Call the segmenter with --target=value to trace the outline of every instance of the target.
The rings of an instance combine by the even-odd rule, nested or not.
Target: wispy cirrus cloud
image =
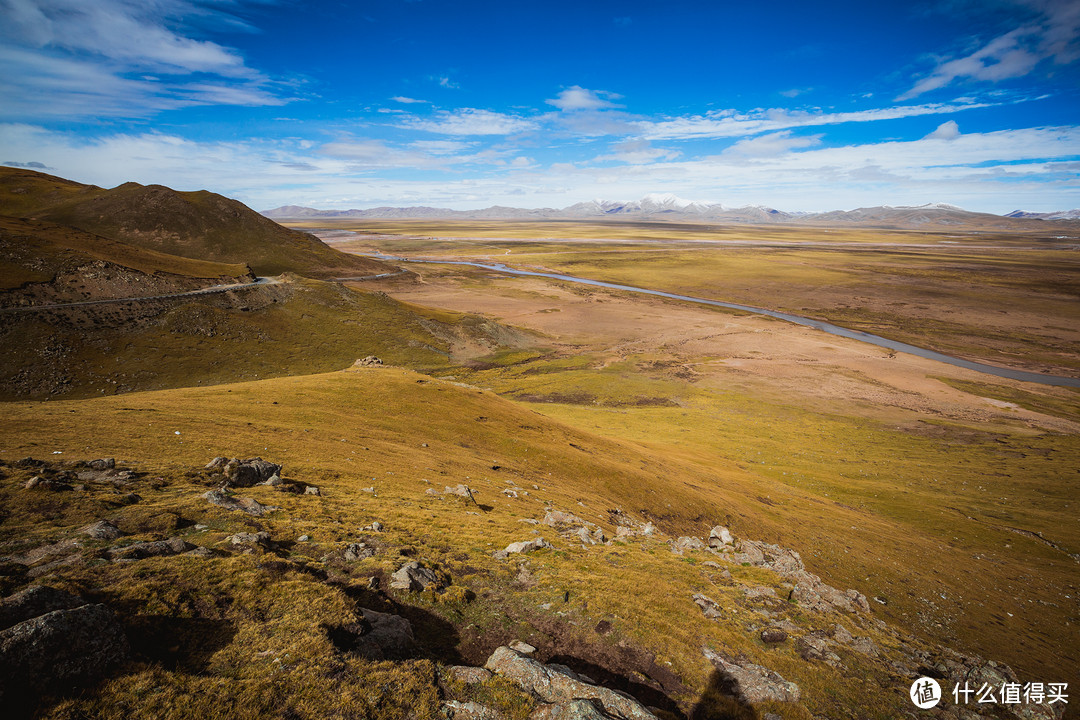
[[[222,4],[209,0],[156,0],[153,4],[131,0],[0,0],[0,90],[5,98],[0,114],[9,118],[46,115],[57,117],[143,117],[161,110],[196,105],[279,105],[288,101],[274,93],[271,80],[247,65],[238,51],[185,32],[184,18],[196,14],[202,23],[236,30],[246,24],[222,10]]]
[[[402,123],[402,127],[445,135],[465,136],[509,135],[536,129],[537,121],[519,116],[472,108],[461,108],[453,111],[439,111],[432,117],[409,117]]]
[[[1022,0],[1019,4],[1037,12],[1037,19],[983,43],[965,55],[938,58],[936,67],[898,97],[897,101],[905,101],[952,84],[956,81],[972,80],[994,82],[1027,76],[1044,60],[1051,60],[1058,65],[1070,64],[1080,58],[1080,4],[1073,0]]]
[[[938,114],[948,114],[971,109],[991,107],[1001,103],[978,102],[955,102],[900,106],[843,112],[819,112],[773,108],[742,113],[729,109],[713,111],[700,115],[641,121],[638,125],[643,138],[654,139],[731,138],[800,127],[810,127],[859,122],[869,122]]]

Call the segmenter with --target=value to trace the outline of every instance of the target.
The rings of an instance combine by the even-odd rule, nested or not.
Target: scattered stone
[[[709,597],[699,593],[693,595],[693,600],[702,610],[706,618],[713,619],[722,618],[723,614],[717,602]]]
[[[522,655],[531,655],[536,652],[537,648],[532,645],[522,641],[516,640],[509,644],[509,647]]]
[[[510,544],[504,550],[507,554],[522,553],[526,553],[547,548],[554,547],[543,538],[539,537],[528,541],[522,541]]]
[[[379,358],[372,355],[359,359],[355,361],[353,367],[376,367],[383,366],[383,361]]]
[[[441,577],[433,570],[422,566],[417,562],[413,561],[405,564],[391,576],[390,588],[411,591],[421,591],[429,589],[438,589],[442,586]]]
[[[108,520],[102,520],[80,528],[78,532],[94,539],[105,540],[113,540],[123,535],[123,533],[118,527]]]
[[[378,576],[371,576],[368,581],[367,588],[372,591],[377,591],[380,585],[380,581]]]
[[[596,700],[602,705],[605,714],[591,717],[623,720],[656,720],[656,716],[631,697],[590,683],[563,666],[543,664],[533,659],[524,657],[507,646],[496,648],[484,666],[495,673],[516,683],[525,691],[542,702],[558,706],[581,705],[582,701]],[[574,715],[553,714],[540,717],[573,719]],[[540,708],[544,712],[564,713],[562,708]],[[576,717],[590,717],[585,714]]]
[[[300,542],[307,542],[311,539],[309,535],[305,534],[304,534],[300,536],[299,537],[297,541]]]
[[[375,549],[367,546],[364,542],[358,542],[347,545],[344,551],[344,560],[352,562],[372,557],[375,553]]]
[[[710,531],[708,546],[712,548],[720,548],[729,547],[733,544],[734,540],[729,530],[723,526],[715,526]]]
[[[283,482],[280,476],[275,473],[266,480],[258,484],[265,486],[277,487],[281,486]]]
[[[753,704],[770,701],[787,702],[797,702],[800,697],[800,691],[797,685],[786,680],[777,673],[763,666],[749,663],[742,665],[727,657],[706,647],[702,649],[706,658],[731,681],[736,695],[746,703]]]
[[[106,556],[113,561],[128,561],[179,554],[194,549],[194,545],[188,543],[180,537],[175,536],[164,541],[140,542],[127,546],[106,551]]]
[[[259,546],[268,548],[272,545],[270,532],[266,531],[259,531],[254,533],[248,532],[237,533],[226,538],[225,541],[234,546]]]
[[[779,628],[771,627],[762,631],[760,635],[761,640],[767,644],[776,644],[781,643],[787,640],[788,636],[787,632]]]
[[[66,591],[43,585],[34,585],[0,600],[0,631],[19,623],[57,610],[72,609],[86,604],[85,600]]]
[[[25,489],[35,489],[53,491],[69,491],[73,489],[71,485],[57,480],[35,476],[26,482]]]
[[[492,672],[482,667],[462,666],[449,666],[443,670],[451,679],[467,684],[474,684],[484,682],[492,677]]]
[[[424,492],[428,495],[435,496],[440,496],[443,494],[433,488],[429,488]]]
[[[672,552],[681,555],[684,551],[698,550],[702,550],[706,548],[706,544],[699,538],[695,537],[682,536],[672,543],[671,548]]]
[[[43,467],[46,463],[41,460],[37,460],[31,457],[26,457],[13,463],[13,467],[22,469],[39,467]]]
[[[374,521],[366,528],[376,532],[381,532],[384,528],[383,524],[378,521]]]
[[[306,486],[304,493],[306,495],[320,496],[321,494],[320,488],[313,486]]]
[[[121,505],[131,505],[139,503],[142,499],[138,494],[132,492],[126,493],[121,493],[117,491],[113,500]]]
[[[445,494],[458,496],[470,501],[475,504],[478,504],[474,496],[474,491],[468,486],[463,484],[459,484],[455,487],[445,486],[444,491]]]
[[[121,623],[112,611],[102,604],[84,604],[76,608],[56,610],[14,625],[0,632],[0,677],[5,679],[5,697],[17,692],[32,694],[57,691],[96,680],[128,656],[129,648]]]
[[[87,463],[87,466],[94,470],[100,471],[114,469],[116,465],[114,458],[104,458],[93,460]]]
[[[374,487],[365,487],[360,489],[362,490],[360,491],[365,492],[371,494],[376,494],[376,491]]]
[[[568,512],[548,510],[541,522],[546,525],[554,527],[567,526],[580,526],[592,524]]]
[[[199,546],[189,551],[182,553],[185,556],[204,558],[209,558],[214,556],[214,552],[206,547]]]
[[[205,493],[202,497],[212,504],[216,505],[230,511],[237,510],[259,517],[278,509],[277,507],[263,505],[252,498],[240,497],[232,497],[219,490],[212,490]]]
[[[511,488],[506,488],[502,490],[502,494],[508,497],[508,498],[515,499],[519,497],[517,491]]]
[[[230,459],[220,456],[214,458],[204,466],[204,470],[211,470],[224,468],[228,463]]]

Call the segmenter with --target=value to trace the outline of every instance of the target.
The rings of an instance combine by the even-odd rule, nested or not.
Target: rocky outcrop
[[[0,632],[0,702],[11,698],[45,692],[58,692],[95,680],[126,659],[129,653],[128,642],[117,617],[105,605],[84,603],[77,607],[55,610],[18,623]]]
[[[508,647],[504,646],[496,649],[486,662],[485,668],[513,682],[534,698],[543,704],[532,717],[545,719],[598,718],[605,720],[656,720],[656,716],[634,699],[624,694],[592,683],[565,666],[544,664],[522,655]],[[589,703],[593,708],[586,708],[581,703]],[[582,712],[593,712],[593,715],[581,715]]]
[[[354,362],[353,367],[379,367],[384,365],[383,361],[379,358],[375,356],[366,356],[366,357],[359,359]]]
[[[806,570],[799,554],[795,551],[776,545],[757,541],[743,540],[738,543],[736,552],[732,557],[733,562],[771,569],[795,585],[791,598],[808,609],[820,612],[839,610],[850,612],[870,612],[869,604],[865,596],[853,589],[842,591],[828,585],[819,577]]]
[[[104,540],[113,540],[123,535],[122,531],[115,525],[106,519],[81,527],[78,532],[93,539]]]
[[[705,656],[731,683],[736,695],[744,702],[753,704],[770,701],[787,702],[797,702],[801,696],[797,684],[787,681],[777,673],[763,666],[750,663],[741,664],[732,659],[707,647],[702,649]]]
[[[20,591],[0,601],[0,629],[4,629],[24,621],[58,610],[71,609],[86,604],[83,599],[68,592],[48,586],[35,585]]]

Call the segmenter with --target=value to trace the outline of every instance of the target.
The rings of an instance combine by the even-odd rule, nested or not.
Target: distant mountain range
[[[462,211],[424,206],[404,207],[379,207],[362,210],[322,210],[294,205],[284,206],[262,212],[266,217],[285,220],[346,218],[369,219],[585,220],[606,218],[631,220],[728,222],[762,224],[770,223],[841,224],[907,227],[925,225],[986,225],[1000,227],[1014,227],[1017,220],[1080,220],[1080,210],[1049,213],[1030,213],[1018,210],[1005,216],[967,211],[954,205],[935,203],[917,206],[884,206],[815,213],[787,212],[764,206],[727,207],[721,204],[689,201],[672,194],[650,194],[631,202],[598,200],[578,203],[561,209],[545,208],[533,209],[493,206],[485,209]]]

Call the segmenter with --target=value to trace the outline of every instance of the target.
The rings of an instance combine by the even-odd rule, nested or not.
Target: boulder
[[[606,688],[589,683],[566,668],[554,665],[548,666],[530,658],[524,657],[510,648],[505,646],[496,649],[486,662],[485,668],[515,683],[528,693],[541,702],[556,705],[565,705],[580,700],[598,701],[606,714],[598,717],[622,720],[656,720],[656,716],[631,697]]]
[[[385,363],[379,358],[374,355],[355,360],[353,367],[379,367]]]
[[[734,539],[729,530],[723,526],[715,526],[710,531],[708,543],[709,547],[714,548],[722,548],[732,546]]]
[[[24,484],[25,489],[34,489],[52,491],[69,491],[73,489],[70,484],[54,479],[38,476],[34,476]]]
[[[430,589],[437,589],[443,585],[442,580],[434,570],[421,566],[419,562],[412,561],[405,564],[392,575],[390,585],[392,589],[406,590],[412,592]]]
[[[539,537],[528,541],[522,541],[510,544],[505,548],[505,552],[509,554],[520,553],[525,553],[547,548],[554,547],[544,539]]]
[[[777,673],[763,666],[749,663],[740,664],[725,656],[706,647],[703,651],[706,658],[731,681],[736,695],[743,701],[750,704],[772,701],[783,702],[797,702],[800,697],[800,691],[797,685],[786,680]]]
[[[68,592],[47,586],[35,585],[13,594],[0,601],[0,629],[4,629],[25,621],[57,610],[72,609],[86,604],[85,600]]]
[[[79,529],[78,532],[94,539],[105,540],[113,540],[123,535],[123,532],[115,525],[107,520],[102,520],[85,526]]]
[[[259,531],[254,533],[248,532],[243,532],[232,535],[224,539],[232,546],[254,546],[269,547],[272,545],[270,532],[265,531]]]
[[[9,698],[18,693],[34,694],[61,691],[95,680],[128,657],[130,650],[121,625],[113,612],[102,604],[85,604],[74,608],[56,610],[19,623],[0,632],[0,697]]]
[[[370,659],[402,659],[411,655],[414,649],[415,641],[410,622],[405,617],[362,608],[359,611],[363,619],[362,625],[363,631],[358,640],[358,651]]]
[[[804,660],[817,661],[822,661],[834,667],[839,666],[840,662],[839,656],[832,652],[830,644],[826,639],[817,634],[811,634],[799,638],[796,643],[796,649]]]
[[[248,487],[256,485],[268,480],[275,475],[280,476],[282,466],[256,457],[236,463],[230,462],[226,467],[230,485],[238,487]]]
[[[251,498],[230,496],[219,490],[211,490],[201,496],[210,503],[231,511],[241,511],[254,516],[260,517],[279,508],[272,506],[266,506]]]
[[[104,458],[93,460],[87,463],[87,466],[94,470],[100,471],[105,470],[114,469],[116,464],[114,458]]]
[[[520,640],[515,640],[509,644],[509,647],[516,652],[522,655],[527,656],[534,654],[537,649],[535,646]]]

